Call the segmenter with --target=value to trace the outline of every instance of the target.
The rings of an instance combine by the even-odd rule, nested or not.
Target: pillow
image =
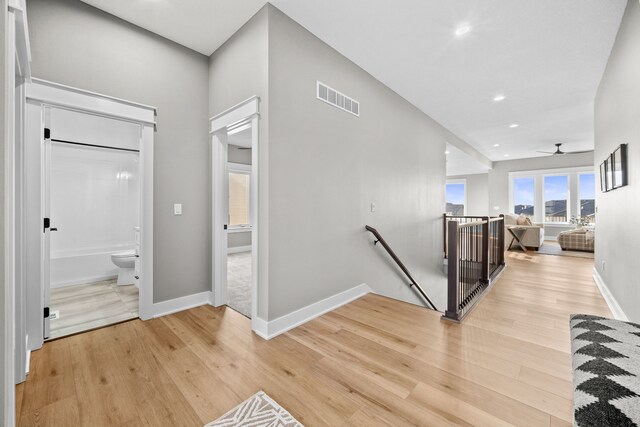
[[[518,216],[517,216],[513,214],[505,214],[504,217],[505,225],[517,225]]]
[[[533,225],[530,217],[526,217],[526,225],[532,226]]]
[[[529,219],[525,216],[521,214],[517,219],[516,224],[520,226],[529,225],[531,225],[531,223]]]

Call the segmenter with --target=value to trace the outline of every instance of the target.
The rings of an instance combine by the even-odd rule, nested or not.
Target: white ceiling
[[[234,145],[241,147],[247,148],[251,148],[252,144],[252,131],[251,126],[236,133],[228,135],[228,143]]]
[[[593,149],[593,101],[624,11],[626,0],[587,1],[583,0],[407,0],[392,2],[381,0],[272,0],[274,5],[489,158],[495,161],[511,159],[540,156],[537,150],[552,151],[556,142],[563,142],[564,151]],[[261,0],[82,0],[99,8],[207,55],[212,53],[266,2]],[[472,29],[462,37],[456,37],[454,31],[464,23]],[[500,93],[507,97],[503,102],[494,102],[492,98]],[[508,128],[511,123],[519,123],[519,128]]]
[[[209,56],[243,25],[252,16],[265,5],[266,0],[81,0],[84,2],[121,18],[127,21],[203,54]]]

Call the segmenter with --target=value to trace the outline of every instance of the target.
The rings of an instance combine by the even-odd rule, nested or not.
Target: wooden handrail
[[[422,288],[413,278],[408,270],[395,253],[389,246],[376,229],[367,225],[366,224],[365,229],[372,233],[377,240],[373,242],[375,244],[380,243],[396,263],[411,282],[409,286],[411,287],[415,286],[418,291],[422,296],[428,303],[432,309],[437,311],[435,306]]]

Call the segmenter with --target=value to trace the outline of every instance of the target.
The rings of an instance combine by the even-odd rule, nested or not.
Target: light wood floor
[[[509,269],[462,326],[442,321],[436,312],[371,294],[267,342],[250,333],[250,320],[232,310],[205,306],[150,321],[133,321],[51,342],[32,355],[32,368],[27,382],[17,387],[19,425],[92,426],[202,426],[262,389],[307,426],[437,425],[536,426],[570,426],[572,411],[571,367],[568,319],[570,313],[610,314],[591,278],[593,260],[579,258],[509,253]]]
[[[59,318],[50,321],[50,331],[49,340],[109,325],[138,317],[139,293],[135,285],[118,286],[115,279],[86,284],[55,288],[51,289],[50,309],[54,312],[58,312]]]

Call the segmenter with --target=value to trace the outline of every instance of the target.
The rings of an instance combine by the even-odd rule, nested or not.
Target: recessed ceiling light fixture
[[[450,152],[451,151],[447,150],[443,153],[447,155],[448,154],[450,154]]]
[[[509,154],[504,154],[504,157],[509,157]]]
[[[493,99],[493,101],[498,102],[503,101],[506,97],[505,95],[499,94],[501,95],[496,95]]]
[[[456,37],[460,37],[470,32],[471,28],[472,27],[466,24],[463,24],[458,27],[457,27],[455,31],[455,35]]]
[[[492,146],[494,147],[498,147],[501,145],[497,143]]]
[[[511,129],[519,127],[520,125],[516,123],[513,123],[509,125],[509,128],[513,128]]]

